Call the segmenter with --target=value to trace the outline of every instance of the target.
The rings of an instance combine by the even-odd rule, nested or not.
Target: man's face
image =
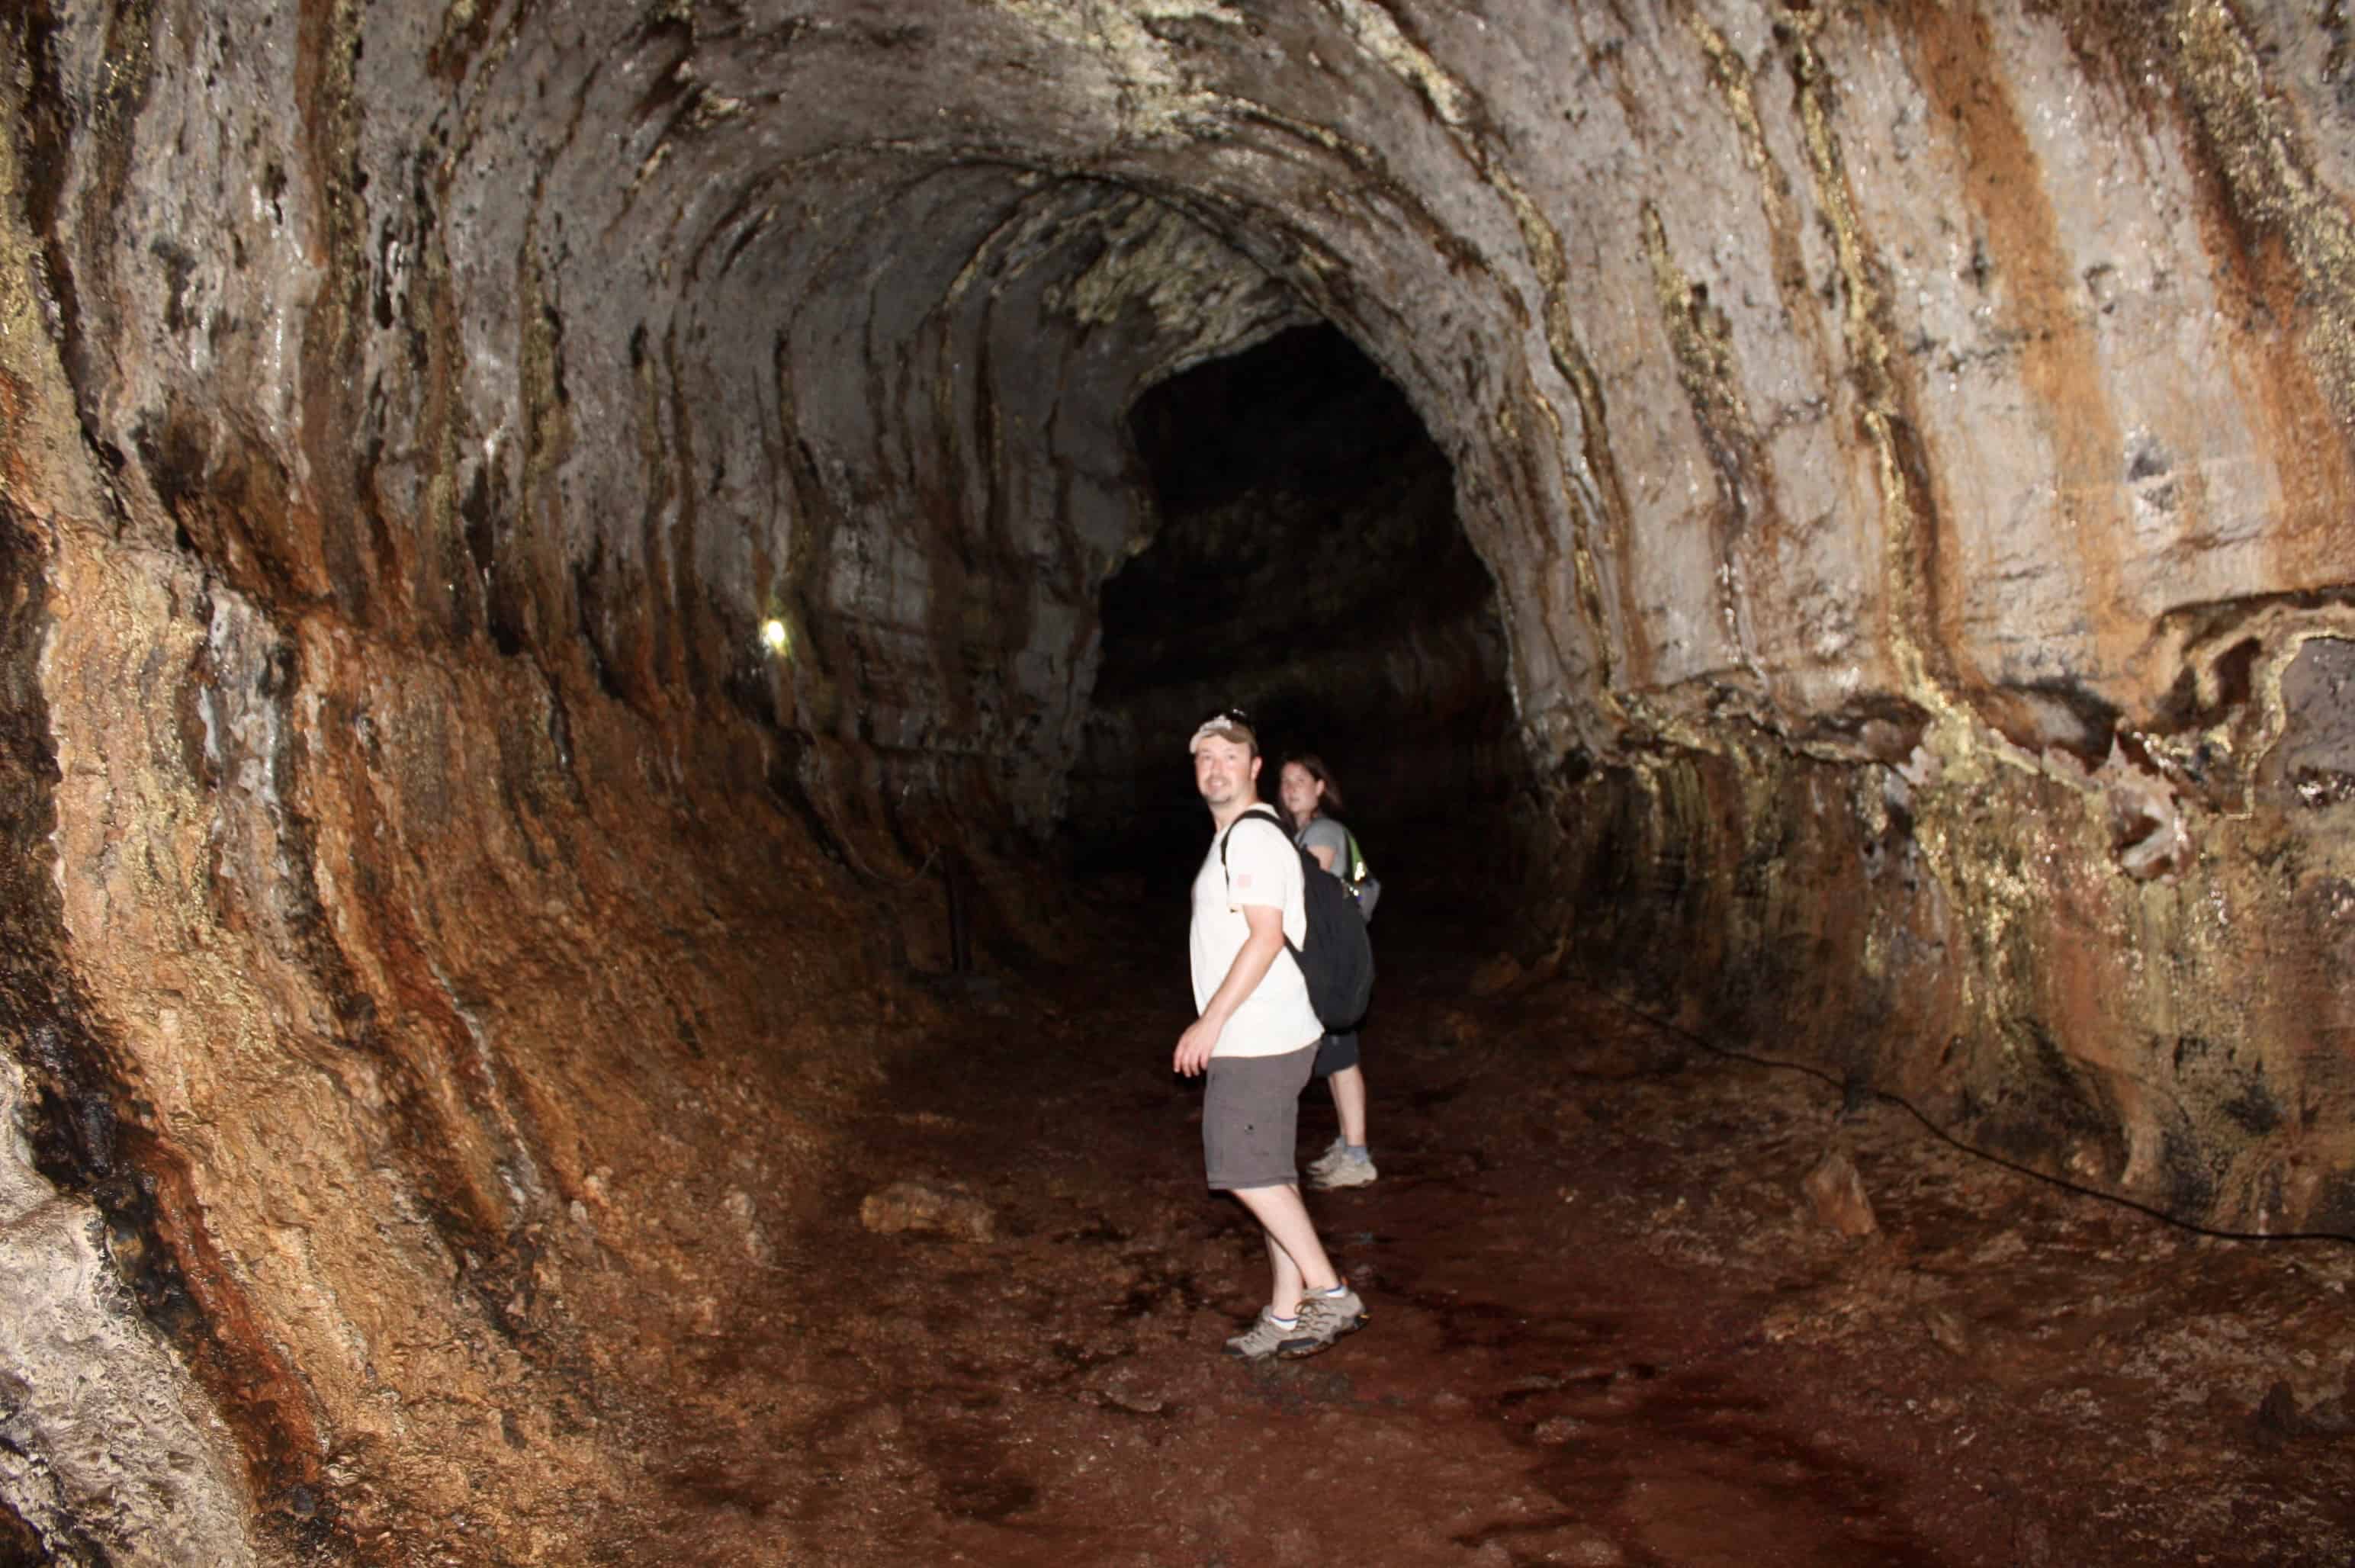
[[[1246,796],[1260,771],[1261,760],[1250,748],[1240,742],[1213,736],[1203,738],[1192,754],[1198,792],[1213,809],[1231,804]]]

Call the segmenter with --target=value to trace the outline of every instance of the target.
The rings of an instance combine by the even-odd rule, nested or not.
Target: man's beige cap
[[[1223,713],[1215,716],[1199,725],[1189,739],[1188,749],[1189,756],[1196,752],[1205,740],[1216,738],[1242,745],[1256,752],[1256,739],[1253,731],[1249,726],[1229,715]]]

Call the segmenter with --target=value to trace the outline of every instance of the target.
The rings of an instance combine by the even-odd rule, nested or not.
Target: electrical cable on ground
[[[1859,1087],[1874,1098],[1898,1106],[1936,1138],[1962,1153],[2071,1193],[2127,1208],[2176,1228],[2213,1239],[2264,1243],[2326,1242],[2345,1245],[2355,1243],[2355,1237],[2330,1232],[2256,1232],[2211,1227],[2171,1214],[2139,1200],[2028,1167],[1958,1138],[1899,1093],[1865,1085],[1855,1085],[1810,1064],[1771,1058],[1712,1043],[1689,1029],[1597,987],[1592,992],[1647,1026],[1714,1055],[1771,1070],[1791,1072],[1812,1077],[1848,1095]]]

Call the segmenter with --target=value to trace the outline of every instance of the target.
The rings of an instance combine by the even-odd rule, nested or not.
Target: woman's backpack
[[[1324,869],[1307,850],[1293,845],[1303,864],[1306,938],[1298,947],[1285,942],[1304,975],[1313,1009],[1328,1032],[1346,1032],[1362,1020],[1368,1009],[1374,976],[1374,960],[1359,901],[1340,879]],[[1253,818],[1263,820],[1292,843],[1292,836],[1273,810],[1261,806],[1244,812],[1234,826]],[[1226,836],[1220,838],[1221,869],[1226,865]]]
[[[1346,874],[1337,870],[1334,874],[1339,878],[1351,895],[1362,918],[1369,923],[1381,890],[1380,880],[1369,874],[1368,866],[1352,831],[1343,827],[1348,856]]]

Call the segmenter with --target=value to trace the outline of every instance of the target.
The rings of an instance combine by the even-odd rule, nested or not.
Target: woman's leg
[[[1361,1149],[1367,1146],[1367,1091],[1361,1067],[1354,1064],[1331,1074],[1328,1081],[1344,1144]]]

